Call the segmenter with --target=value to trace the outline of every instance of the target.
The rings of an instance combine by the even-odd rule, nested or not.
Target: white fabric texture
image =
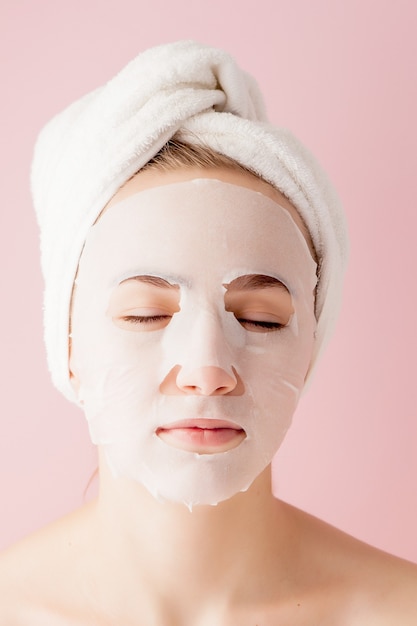
[[[32,169],[32,191],[41,234],[41,257],[45,283],[44,306],[44,326],[49,368],[55,385],[70,400],[77,401],[69,380],[68,359],[69,314],[73,283],[86,235],[105,205],[122,184],[145,165],[174,134],[192,143],[202,143],[248,167],[283,192],[299,211],[309,230],[318,256],[319,278],[316,299],[317,334],[312,366],[331,333],[340,305],[342,281],[348,250],[345,220],[339,200],[325,173],[310,152],[289,132],[268,124],[262,96],[254,79],[239,68],[229,54],[221,50],[190,41],[180,41],[150,49],[139,55],[108,83],[80,99],[50,121],[41,132],[36,145]]]

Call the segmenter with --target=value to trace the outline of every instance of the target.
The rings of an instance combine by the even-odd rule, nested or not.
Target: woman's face
[[[119,192],[90,232],[79,264],[72,314],[70,369],[79,398],[83,403],[93,442],[103,447],[107,461],[114,475],[139,481],[158,499],[184,503],[188,506],[218,503],[247,488],[271,461],[289,426],[310,362],[316,324],[314,313],[315,265],[305,239],[288,211],[277,203],[289,205],[269,185],[243,173],[219,170],[208,172],[184,170],[163,174],[152,171],[141,173]]]

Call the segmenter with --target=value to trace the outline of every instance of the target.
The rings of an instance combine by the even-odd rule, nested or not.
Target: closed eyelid
[[[252,314],[269,315],[285,318],[289,318],[294,311],[294,308],[291,297],[288,292],[279,294],[276,290],[272,290],[266,291],[264,290],[260,292],[239,292],[228,294],[226,293],[224,298],[225,310],[236,315]]]
[[[169,283],[164,279],[154,276],[137,276],[121,281],[113,291],[110,298],[108,311],[107,312],[110,316],[126,314],[132,311],[139,310],[151,309],[166,313],[174,313],[180,311],[179,298],[180,294],[178,285],[173,285]]]
[[[228,284],[223,285],[226,289],[224,296],[226,310],[229,310],[229,306],[237,305],[240,306],[251,305],[249,306],[276,305],[283,306],[292,308],[292,297],[286,286],[279,280],[269,276],[257,275],[246,275],[238,278]]]
[[[237,278],[228,285],[223,286],[227,288],[224,296],[225,310],[233,314],[238,320],[258,321],[263,323],[268,322],[277,322],[283,325],[287,325],[294,311],[292,298],[286,286],[279,280],[269,276],[259,275],[248,275]]]

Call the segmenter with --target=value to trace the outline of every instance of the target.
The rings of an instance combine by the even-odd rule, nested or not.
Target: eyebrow
[[[284,283],[273,277],[260,274],[252,274],[238,277],[229,283],[224,285],[225,288],[230,291],[251,291],[270,288],[273,287],[283,289],[288,292],[288,290]]]
[[[270,288],[276,288],[283,289],[288,292],[288,290],[284,283],[277,279],[271,276],[260,274],[252,274],[238,277],[227,284],[222,285],[229,291],[252,291]],[[158,276],[148,275],[137,275],[126,278],[119,283],[120,285],[132,280],[164,289],[179,289],[179,284],[171,283],[169,281]]]
[[[138,275],[136,276],[132,276],[123,280],[119,283],[120,285],[132,280],[151,285],[159,288],[168,289],[172,289],[179,290],[179,284],[174,284],[162,278],[157,276],[147,275]]]

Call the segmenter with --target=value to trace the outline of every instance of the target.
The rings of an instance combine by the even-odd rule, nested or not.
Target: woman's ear
[[[71,384],[74,390],[78,397],[78,395],[80,387],[80,382],[78,377],[73,373],[71,369],[69,370],[70,380]]]

